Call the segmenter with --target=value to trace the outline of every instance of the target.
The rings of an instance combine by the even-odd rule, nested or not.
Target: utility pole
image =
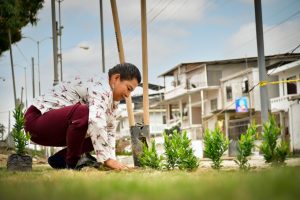
[[[63,81],[63,75],[62,58],[62,43],[61,45],[62,30],[63,26],[61,26],[61,2],[64,0],[58,0],[58,10],[59,14],[58,12],[59,17],[58,26],[56,30],[57,30],[57,34],[59,38],[59,47],[58,60],[60,64],[60,81]]]
[[[261,0],[255,0],[254,2],[255,6],[255,11],[256,29],[257,43],[258,57],[259,77],[259,82],[266,81],[267,78],[266,73],[265,61],[264,48],[264,44],[262,20],[262,15]],[[269,101],[268,97],[268,93],[267,86],[260,86],[260,90],[261,110],[261,116],[262,124],[268,120]]]
[[[15,107],[17,106],[16,93],[15,79],[14,70],[13,57],[12,53],[11,38],[11,31],[9,28],[8,32],[9,42],[10,55],[11,67],[12,73],[13,85],[13,89],[14,99]]]
[[[35,98],[35,81],[34,66],[34,59],[32,56],[32,82],[33,94],[33,98]]]
[[[53,51],[54,69],[54,80],[53,85],[57,85],[59,81],[58,76],[58,63],[57,46],[57,35],[56,22],[55,5],[55,0],[51,0],[52,19],[52,28],[53,46]]]
[[[25,77],[24,75],[25,79],[25,99],[26,97],[25,105],[26,109],[28,106],[28,102],[27,89],[27,78],[26,71],[26,67],[24,67],[24,71]]]
[[[40,58],[39,51],[39,47],[40,41],[37,41],[38,56],[38,88],[39,94],[38,92],[39,96],[41,95],[41,91],[40,78],[40,60],[39,56]]]
[[[8,137],[10,133],[10,110],[7,112],[9,112],[8,115],[9,113],[8,118]]]
[[[101,45],[102,49],[101,47],[102,57],[102,72],[105,73],[105,55],[104,42],[104,38],[103,23],[103,9],[102,0],[99,0],[100,6],[100,24],[101,40]]]
[[[22,85],[21,90],[21,96],[20,105],[22,105],[23,101],[23,95],[24,87]],[[24,104],[23,103],[23,105],[24,105]]]

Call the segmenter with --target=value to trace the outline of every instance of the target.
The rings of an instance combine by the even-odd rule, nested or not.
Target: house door
[[[239,139],[241,134],[245,133],[248,127],[248,125],[250,122],[248,117],[246,118],[231,120],[229,120],[229,134],[228,136],[230,141],[229,148],[229,156],[233,157],[236,156],[237,152],[237,143]]]

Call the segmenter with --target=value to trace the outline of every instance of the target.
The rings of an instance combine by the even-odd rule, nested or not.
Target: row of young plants
[[[270,163],[273,166],[282,166],[286,164],[285,161],[289,153],[289,148],[288,143],[280,138],[281,130],[277,124],[273,115],[270,115],[269,120],[265,123],[263,125],[262,139],[262,143],[259,147],[260,151],[264,157],[266,163]],[[237,146],[237,159],[234,161],[239,165],[240,169],[246,170],[250,168],[250,164],[248,162],[248,157],[252,154],[252,150],[254,147],[255,138],[257,134],[257,126],[253,123],[247,130],[246,134],[242,134]]]
[[[197,169],[199,165],[199,161],[195,155],[191,146],[191,139],[188,138],[186,131],[181,131],[179,127],[174,127],[171,129],[167,130],[163,133],[164,137],[164,148],[165,150],[164,155],[159,156],[156,149],[156,145],[154,140],[152,140],[151,145],[152,146],[148,148],[145,144],[143,148],[143,153],[140,157],[139,160],[142,167],[149,167],[155,169],[164,169],[171,170],[175,169],[186,170],[192,170]]]
[[[165,151],[164,155],[158,156],[155,143],[153,140],[150,147],[148,148],[144,145],[143,153],[140,158],[140,162],[143,167],[148,167],[156,169],[181,169],[192,170],[197,169],[199,165],[199,161],[193,153],[191,146],[191,141],[187,136],[186,131],[180,131],[180,127],[173,127],[173,128],[164,132],[164,147]],[[280,129],[276,123],[274,116],[270,116],[269,121],[263,124],[262,143],[259,148],[265,159],[266,163],[271,163],[272,166],[276,166],[285,165],[285,161],[289,152],[288,144],[282,140],[278,143],[280,135]],[[222,157],[225,151],[227,151],[229,146],[230,141],[225,137],[223,132],[218,128],[211,131],[207,129],[204,136],[204,153],[206,157],[212,160],[212,165],[210,166],[214,169],[220,169],[222,166]],[[250,169],[249,158],[255,145],[255,140],[258,133],[256,124],[252,123],[244,134],[242,134],[237,144],[237,155],[235,160],[234,160],[241,170],[246,170]]]

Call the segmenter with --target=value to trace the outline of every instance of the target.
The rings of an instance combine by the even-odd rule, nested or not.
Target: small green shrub
[[[206,129],[204,139],[204,143],[205,147],[204,151],[205,155],[213,161],[212,165],[211,165],[213,169],[219,169],[222,167],[221,162],[222,164],[222,160],[221,158],[224,153],[228,148],[229,144],[229,140],[225,138],[225,137],[221,130],[218,127],[214,129],[216,130],[211,131],[208,129]]]
[[[14,127],[12,131],[12,135],[14,140],[16,149],[16,153],[20,155],[24,155],[26,153],[25,150],[26,145],[28,145],[30,137],[29,133],[25,133],[24,130],[24,122],[25,124],[24,114],[22,111],[21,106],[17,106],[15,109],[14,113],[13,111],[13,116],[15,120],[15,122]]]
[[[289,153],[289,147],[287,142],[283,141],[281,141],[280,145],[277,146],[275,150],[276,160],[277,161],[273,163],[276,165],[285,165],[285,161]]]
[[[161,163],[163,159],[162,156],[158,156],[156,148],[155,142],[154,139],[151,143],[151,148],[148,148],[146,144],[144,144],[143,148],[143,152],[139,159],[140,163],[142,167],[149,167],[155,169],[161,169],[162,165]]]
[[[233,161],[235,161],[238,164],[240,169],[245,170],[246,170],[250,168],[250,163],[249,165],[247,157],[251,155],[252,151],[252,148],[256,145],[254,144],[255,140],[255,137],[257,129],[257,127],[254,122],[247,130],[246,133],[241,135],[241,137],[238,142],[237,149],[237,159]]]
[[[192,170],[197,169],[199,165],[199,162],[195,155],[191,146],[191,141],[187,136],[187,135],[186,131],[178,132],[174,129],[173,134],[167,135],[167,133],[164,133],[164,146],[165,150],[166,162],[165,167],[168,169],[173,169],[177,168],[183,170],[183,169]]]
[[[281,141],[280,145],[277,145],[277,139],[279,138],[280,134],[280,129],[276,123],[275,119],[273,115],[271,115],[269,121],[263,124],[263,130],[262,139],[263,141],[261,147],[260,145],[260,150],[262,151],[264,158],[267,163],[271,163],[274,165],[280,165],[284,164],[285,161],[289,151],[288,145],[283,141]]]

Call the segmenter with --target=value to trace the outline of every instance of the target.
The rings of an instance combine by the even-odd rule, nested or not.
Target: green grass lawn
[[[8,172],[5,167],[0,168],[0,200],[20,199],[24,200],[43,199],[51,199],[55,200],[64,199],[121,199],[164,199],[168,200],[185,199],[240,199],[244,200],[251,199],[281,199],[283,200],[300,198],[300,167],[273,168],[254,170],[247,172],[243,172],[236,170],[226,170],[217,171],[210,169],[198,169],[196,172],[140,170],[116,172],[117,171],[103,171],[91,170],[89,171],[53,170],[48,167],[34,167],[32,172]]]

